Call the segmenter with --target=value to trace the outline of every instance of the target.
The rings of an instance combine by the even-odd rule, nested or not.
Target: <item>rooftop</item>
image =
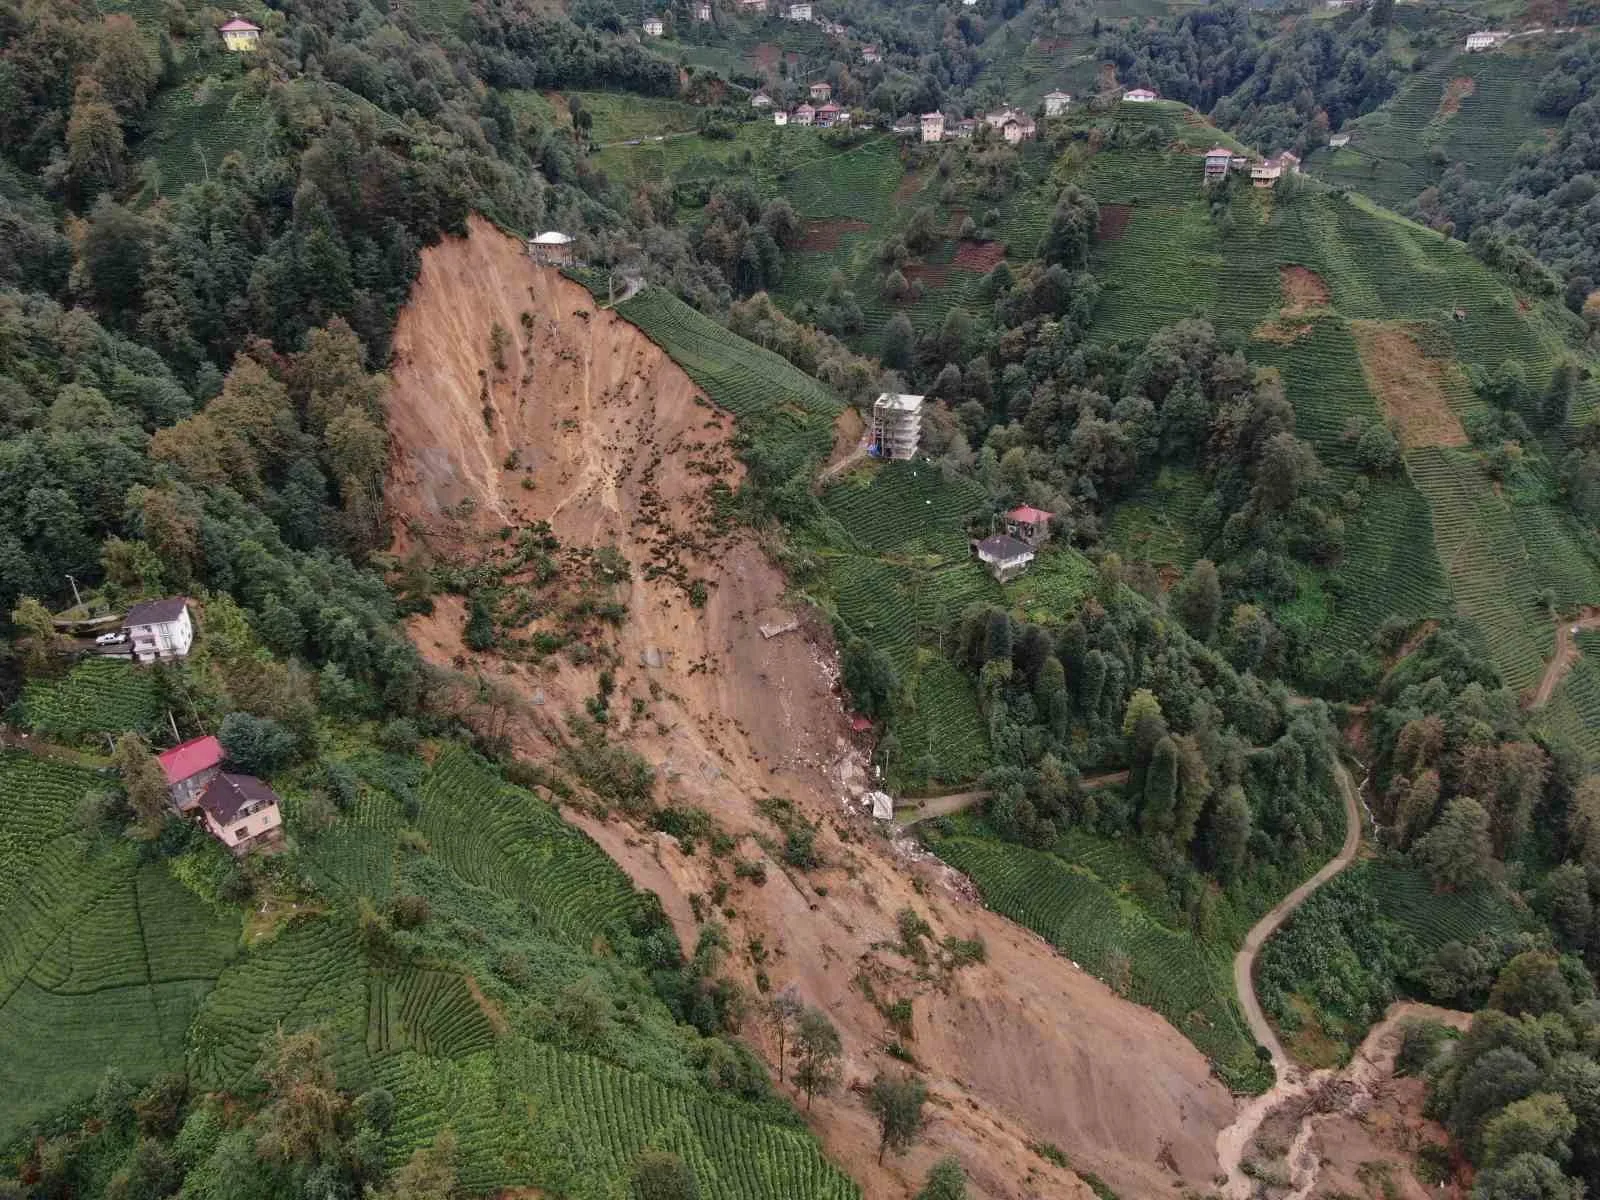
[[[565,245],[574,241],[574,237],[558,231],[546,231],[529,240],[531,244],[542,245]]]
[[[886,409],[909,412],[915,411],[921,407],[924,400],[924,395],[882,393],[876,398],[875,407],[881,407]]]
[[[1036,524],[1051,519],[1054,514],[1031,506],[1021,506],[1010,511],[1005,514],[1007,519],[1020,523]]]
[[[178,620],[188,605],[186,598],[179,596],[144,602],[134,605],[125,616],[123,622],[124,627],[164,623]]]
[[[1231,159],[1233,152],[1226,147],[1216,146],[1206,151],[1204,157],[1208,158],[1219,157],[1228,157]]]
[[[252,22],[238,17],[234,17],[219,27],[219,32],[260,32],[260,27]]]
[[[219,740],[214,736],[207,736],[187,741],[160,754],[157,758],[169,785],[176,784],[204,771],[219,766],[225,756]]]
[[[1004,533],[991,535],[978,542],[978,550],[981,557],[1003,561],[1021,557],[1034,555],[1034,549],[1026,543]]]
[[[252,804],[278,804],[278,797],[268,786],[253,776],[221,773],[210,783],[200,797],[199,805],[220,825],[225,826],[236,820],[241,810]]]

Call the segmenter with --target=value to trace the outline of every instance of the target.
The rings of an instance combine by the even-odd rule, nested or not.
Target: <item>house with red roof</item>
[[[237,52],[250,52],[258,47],[261,30],[259,26],[234,14],[232,18],[217,29],[227,50]]]
[[[158,755],[157,760],[164,773],[173,803],[181,813],[189,814],[197,807],[201,793],[220,771],[225,754],[220,742],[215,736],[206,736],[187,741]]]
[[[1204,179],[1209,182],[1226,178],[1232,167],[1233,153],[1228,147],[1216,146],[1204,153]]]
[[[830,101],[817,108],[815,112],[815,124],[819,127],[826,128],[831,127],[837,123],[841,112],[840,106]]]
[[[1049,540],[1051,531],[1050,522],[1055,514],[1030,506],[1020,506],[1004,514],[1004,523],[1007,534],[1035,548]]]

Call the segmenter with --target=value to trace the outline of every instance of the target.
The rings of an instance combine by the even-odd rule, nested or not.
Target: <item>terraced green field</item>
[[[90,742],[105,750],[104,734],[118,735],[129,731],[149,733],[163,720],[154,673],[148,668],[137,665],[127,658],[90,658],[85,659],[59,679],[32,682],[25,691],[22,706],[22,723],[41,736],[64,742]]]
[[[234,81],[191,82],[160,92],[149,114],[148,127],[157,131],[139,147],[149,163],[150,192],[156,197],[173,195],[216,171],[229,153],[239,153],[249,162],[265,150],[276,129],[265,99]]]

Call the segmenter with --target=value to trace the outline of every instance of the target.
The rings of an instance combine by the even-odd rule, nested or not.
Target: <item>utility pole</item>
[[[82,602],[77,583],[73,575],[67,572],[66,577],[68,579],[74,593],[76,605],[81,608]]]

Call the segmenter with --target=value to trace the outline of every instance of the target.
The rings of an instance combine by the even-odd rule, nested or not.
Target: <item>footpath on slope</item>
[[[1235,1121],[1218,1135],[1217,1152],[1221,1173],[1227,1177],[1227,1195],[1240,1198],[1249,1194],[1249,1181],[1242,1171],[1244,1149],[1269,1112],[1290,1100],[1308,1093],[1315,1077],[1308,1077],[1290,1060],[1260,1006],[1254,990],[1253,973],[1258,954],[1267,940],[1307,898],[1353,863],[1360,846],[1362,825],[1359,792],[1344,763],[1335,756],[1332,765],[1345,808],[1346,832],[1341,850],[1313,875],[1272,908],[1249,932],[1234,959],[1234,979],[1239,1001],[1256,1042],[1268,1048],[1277,1078],[1272,1088],[1246,1105],[1239,1113]]]
[[[1578,631],[1600,629],[1600,609],[1587,606],[1576,620],[1557,620],[1555,628],[1555,649],[1538,685],[1526,703],[1528,709],[1539,709],[1548,703],[1560,683],[1582,654],[1573,637]]]

